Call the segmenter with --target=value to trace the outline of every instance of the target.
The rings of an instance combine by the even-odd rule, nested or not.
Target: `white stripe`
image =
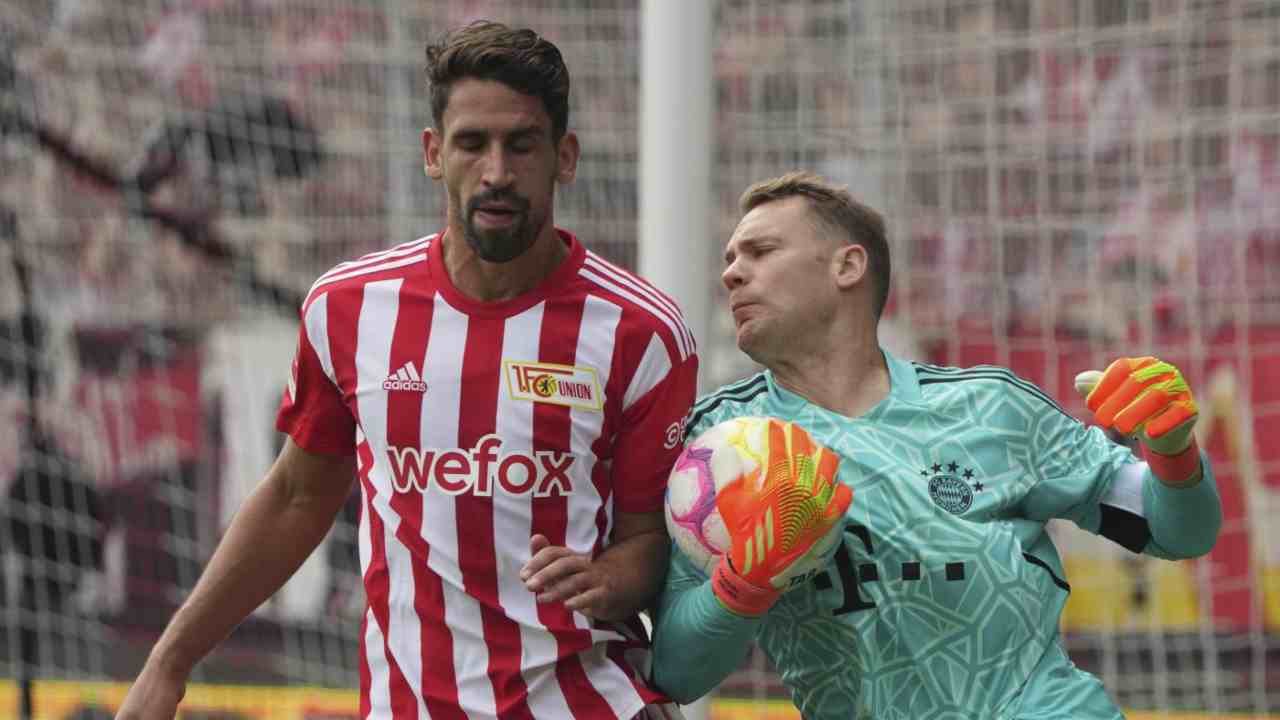
[[[633,718],[646,704],[636,690],[630,677],[607,656],[608,644],[598,642],[579,655],[585,675],[610,706],[614,716],[620,718]]]
[[[423,649],[420,642],[420,622],[415,609],[415,592],[412,555],[395,536],[401,520],[390,504],[392,490],[391,473],[387,453],[387,393],[381,391],[381,383],[386,374],[399,306],[400,279],[366,283],[358,323],[355,365],[358,376],[356,393],[360,420],[372,453],[373,468],[369,475],[376,492],[371,504],[383,522],[384,530],[383,543],[387,561],[389,586],[387,643],[392,656],[402,672],[416,699],[419,717],[427,717],[421,686]]]
[[[396,380],[408,380],[408,375],[403,367],[399,369],[395,375]]]
[[[403,267],[425,261],[427,256],[424,252],[412,256],[335,275],[326,276],[317,281],[312,287],[311,292],[314,293],[320,286],[340,280],[392,269]]]
[[[488,675],[488,651],[482,634],[483,624],[479,604],[465,592],[457,554],[460,541],[454,497],[433,490],[423,494],[423,521],[420,533],[430,547],[428,566],[441,580],[446,624],[453,637],[453,658],[459,702],[468,712],[480,716],[496,715],[496,705]],[[435,296],[426,354],[422,361],[423,378],[433,390],[429,402],[422,402],[420,447],[424,449],[455,448],[459,446],[458,428],[461,410],[462,352],[468,329],[468,316],[451,307],[437,292]],[[468,538],[481,543],[484,538]]]
[[[590,552],[599,535],[595,522],[597,513],[603,501],[590,479],[598,461],[591,448],[603,430],[604,413],[574,407],[571,411],[571,451],[583,466],[581,483],[575,484],[575,493],[570,496],[567,511],[567,545],[578,552]],[[596,367],[601,388],[608,386],[618,328],[623,310],[613,302],[596,296],[588,295],[585,300],[574,365]],[[590,628],[594,643],[623,639],[616,631],[599,628]],[[613,502],[605,507],[607,521],[604,531],[606,539],[613,525]],[[584,615],[574,613],[575,624],[583,630],[592,627]],[[594,683],[602,693],[615,684],[611,674],[602,686],[600,682]],[[625,683],[630,689],[630,680]]]
[[[494,514],[494,537],[499,565],[497,571],[499,601],[507,615],[518,623],[521,643],[520,667],[527,687],[529,707],[535,718],[550,720],[573,717],[554,672],[559,645],[538,618],[535,595],[525,588],[518,575],[520,567],[529,557],[533,503],[529,495],[513,496],[496,487],[493,494]],[[498,383],[498,401],[495,431],[503,441],[503,452],[533,453],[533,436],[534,402],[513,399],[507,390],[506,379],[501,374],[495,379]],[[539,304],[505,321],[501,356],[504,360],[537,361],[546,303]],[[576,486],[580,475],[575,471],[571,476]]]
[[[627,299],[645,309],[663,322],[673,334],[681,354],[681,361],[685,360],[689,355],[690,348],[686,346],[687,341],[683,333],[672,320],[669,316],[661,312],[645,299],[584,267],[579,273],[583,277]]]
[[[413,381],[420,381],[421,379],[412,361],[405,365],[405,368],[407,371],[409,379]]]
[[[1102,504],[1126,510],[1139,516],[1145,517],[1143,498],[1143,484],[1148,465],[1144,461],[1124,465],[1115,476],[1111,486],[1100,500]]]
[[[308,339],[318,358],[322,369],[331,382],[336,386],[337,382],[332,363],[328,332],[327,302],[329,294],[322,294],[308,307],[305,317],[306,330]]]
[[[328,277],[336,273],[356,268],[358,266],[406,255],[426,249],[434,236],[429,236],[395,246],[389,249],[370,253],[359,258],[337,264],[318,278],[318,282],[324,281]]]
[[[630,408],[634,402],[645,395],[667,377],[672,367],[669,355],[664,344],[658,335],[654,333],[624,395],[623,402],[623,410]]]
[[[371,718],[392,717],[389,686],[390,670],[384,651],[385,639],[377,620],[371,608],[366,610],[364,643],[370,676],[369,698]]]
[[[640,280],[602,259],[589,256],[587,264],[594,270],[614,282],[631,290],[649,300],[665,318],[669,319],[674,323],[676,339],[686,357],[694,351],[694,342],[691,330],[687,327],[680,309],[668,298],[647,282]]]
[[[669,316],[683,332],[683,336],[691,354],[694,343],[692,333],[685,322],[681,311],[674,301],[656,289],[652,284],[645,280],[639,279],[600,257],[592,253],[587,256],[586,263],[603,275],[644,295],[660,308],[666,310]]]
[[[567,535],[569,547],[583,553],[591,549],[598,535],[594,520],[602,501],[589,479],[596,459],[590,448],[603,430],[604,414],[572,407],[571,450],[584,465],[583,481],[569,498]],[[616,717],[629,718],[636,714],[644,704],[628,675],[607,656],[608,643],[625,639],[618,631],[592,628],[593,647],[579,655],[585,675],[609,705]],[[574,364],[598,368],[600,387],[608,387],[622,309],[611,301],[589,294],[585,300]],[[604,531],[607,537],[613,525],[613,505],[611,501],[606,508],[607,523]],[[590,627],[585,617],[575,612],[575,625],[584,629]]]
[[[602,274],[638,291],[647,297],[660,307],[666,309],[674,319],[683,319],[679,308],[674,301],[659,291],[648,281],[640,279],[594,253],[588,253],[585,262]]]

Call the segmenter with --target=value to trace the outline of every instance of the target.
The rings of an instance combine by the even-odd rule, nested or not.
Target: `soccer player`
[[[692,337],[673,301],[644,281],[602,259],[553,223],[554,186],[574,179],[580,143],[567,129],[569,76],[557,47],[533,32],[482,21],[456,30],[426,49],[434,127],[423,132],[425,172],[444,184],[448,203],[444,232],[336,266],[317,280],[306,298],[292,376],[279,412],[278,427],[290,437],[272,469],[237,514],[197,585],[158,640],[118,718],[172,718],[192,667],[292,574],[325,534],[355,481],[361,490],[359,545],[367,602],[362,628],[360,715],[365,718],[621,718],[661,716],[667,701],[642,678],[648,642],[636,614],[659,590],[669,548],[661,510],[667,472],[679,450],[681,424],[693,400],[697,362]],[[557,570],[539,592],[530,592],[519,571],[542,551],[552,552]]]
[[[792,589],[775,587],[767,578],[785,576],[788,564],[813,558],[757,556],[744,577],[725,554],[709,579],[675,550],[657,612],[653,655],[655,684],[681,703],[704,695],[736,668],[753,639],[764,648],[804,718],[1020,718],[1089,720],[1122,716],[1097,679],[1073,666],[1058,640],[1059,617],[1070,588],[1045,523],[1061,517],[1133,551],[1169,559],[1197,557],[1212,549],[1221,523],[1220,503],[1212,474],[1191,433],[1196,416],[1194,401],[1177,369],[1149,358],[1117,360],[1100,379],[1096,373],[1081,376],[1098,423],[1137,437],[1146,447],[1146,462],[1070,416],[1036,386],[999,367],[950,368],[904,361],[880,349],[875,330],[889,290],[890,260],[882,216],[812,174],[794,173],[756,184],[742,195],[743,218],[727,243],[724,274],[739,347],[767,369],[748,379],[722,388],[696,403],[687,426],[687,438],[733,416],[764,415],[794,422],[839,457],[838,480],[853,490],[843,518],[843,538],[823,570]],[[811,531],[821,512],[793,517],[777,505],[773,527]],[[775,467],[775,482],[793,482]]]

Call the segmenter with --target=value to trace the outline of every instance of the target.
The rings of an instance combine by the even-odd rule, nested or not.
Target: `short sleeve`
[[[697,356],[690,353],[687,358],[670,365],[670,369],[649,389],[624,408],[615,446],[612,468],[616,509],[625,512],[651,512],[661,509],[670,470],[682,449],[683,423],[696,394]]]
[[[317,301],[311,304],[304,313],[290,378],[277,415],[276,428],[291,437],[297,445],[312,453],[347,456],[355,453],[355,422],[332,375],[332,363],[322,361],[320,351],[328,358],[328,348],[326,303]]]

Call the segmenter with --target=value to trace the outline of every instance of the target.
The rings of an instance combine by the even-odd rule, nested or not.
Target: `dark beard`
[[[506,263],[522,255],[535,241],[536,229],[530,226],[529,201],[509,191],[500,190],[485,193],[473,197],[468,203],[463,223],[464,236],[474,252],[487,262],[496,263]],[[475,226],[474,215],[480,206],[492,202],[502,202],[513,207],[518,219],[510,227],[482,230]]]

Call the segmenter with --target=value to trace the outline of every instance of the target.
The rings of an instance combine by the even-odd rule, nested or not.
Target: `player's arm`
[[[564,546],[553,546],[544,535],[534,535],[531,541],[531,559],[520,572],[528,590],[537,593],[537,602],[562,602],[570,609],[601,620],[618,620],[633,616],[645,607],[658,590],[667,558],[669,543],[664,523],[663,512],[640,513],[619,512],[615,516],[610,545],[594,558],[585,553],[576,553]]]
[[[610,464],[615,516],[607,547],[594,556],[562,546],[551,546],[547,538],[536,534],[531,540],[531,557],[519,573],[528,590],[537,593],[537,602],[564,602],[567,608],[601,620],[624,619],[651,605],[662,581],[670,546],[662,510],[668,472],[680,450],[680,429],[696,389],[697,355],[680,356],[646,353],[633,377],[619,422]],[[665,347],[668,353],[675,345],[662,346],[650,343],[649,348]]]
[[[725,526],[730,545],[708,579],[695,572],[677,549],[656,614],[654,670],[655,684],[676,699],[686,702],[705,694],[736,668],[755,634],[759,622],[784,592],[824,568],[839,545],[844,517],[852,500],[852,490],[837,479],[839,456],[816,442],[798,425],[771,418],[766,421],[768,456],[756,471],[736,477],[718,490],[715,504]]]
[[[656,687],[678,703],[689,703],[709,693],[739,667],[763,620],[763,616],[744,616],[730,611],[715,595],[709,579],[690,564],[678,550],[673,547],[664,584],[654,611],[653,680]]]
[[[139,677],[132,686],[117,718],[133,720],[172,719],[192,668],[256,608],[282,586],[322,540],[351,491],[355,476],[354,459],[310,453],[289,439],[266,476],[239,509],[190,596],[177,611],[153,649]]]
[[[1033,433],[1039,440],[1034,444],[1037,463],[1043,475],[1023,499],[1026,516],[1043,521],[1055,517],[1072,520],[1082,528],[1104,536],[1129,550],[1167,559],[1180,559],[1201,556],[1212,548],[1221,524],[1221,506],[1211,465],[1195,445],[1190,430],[1195,421],[1194,412],[1164,419],[1170,426],[1157,425],[1157,435],[1165,435],[1172,426],[1182,425],[1181,447],[1157,444],[1179,458],[1179,464],[1172,466],[1153,456],[1143,419],[1117,427],[1114,412],[1096,415],[1102,428],[1116,427],[1126,434],[1138,433],[1150,462],[1142,462],[1128,448],[1111,441],[1099,427],[1090,428],[1046,405]],[[1092,391],[1101,377],[1090,374],[1079,383],[1081,391]],[[1145,408],[1147,420],[1160,413],[1160,402]],[[1109,393],[1106,389],[1091,400],[1090,407],[1102,408],[1101,398]],[[1111,382],[1109,388],[1124,384]]]
[[[1092,371],[1079,374],[1075,383],[1100,426],[1138,440],[1146,460],[1141,484],[1143,513],[1150,529],[1150,539],[1143,551],[1163,558],[1188,558],[1205,554],[1214,546],[1222,521],[1221,505],[1208,457],[1199,449],[1193,431],[1198,418],[1198,406],[1187,382],[1176,366],[1150,357],[1117,359],[1103,372]],[[1123,476],[1113,480],[1112,487],[1126,480]]]

